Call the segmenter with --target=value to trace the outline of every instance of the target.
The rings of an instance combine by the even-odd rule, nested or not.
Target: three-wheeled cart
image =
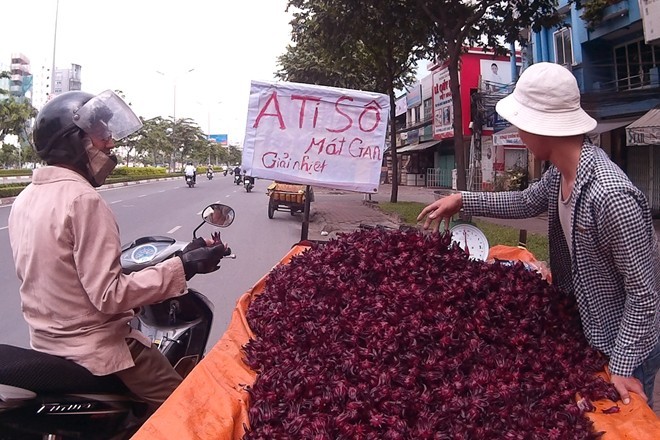
[[[305,185],[292,184],[274,181],[267,189],[267,195],[269,196],[268,211],[268,216],[271,220],[274,216],[274,212],[284,210],[289,211],[292,216],[297,212],[304,212],[305,207],[306,189]],[[313,193],[310,187],[310,202],[313,201]]]

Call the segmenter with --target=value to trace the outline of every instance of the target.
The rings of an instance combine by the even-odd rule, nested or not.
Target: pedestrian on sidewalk
[[[550,265],[553,279],[559,288],[576,296],[585,335],[590,344],[608,356],[611,381],[625,404],[630,403],[629,392],[638,393],[652,405],[654,378],[660,366],[660,256],[648,201],[601,149],[591,143],[585,135],[598,125],[580,106],[580,93],[575,77],[565,68],[555,63],[539,63],[531,66],[523,72],[513,93],[498,102],[495,111],[518,128],[520,138],[537,159],[549,161],[552,165],[538,182],[522,191],[496,192],[460,192],[443,198],[425,207],[417,219],[425,219],[424,228],[437,229],[462,209],[471,215],[504,218],[527,218],[548,212]]]

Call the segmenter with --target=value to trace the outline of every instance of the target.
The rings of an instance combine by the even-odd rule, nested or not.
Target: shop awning
[[[435,146],[441,143],[443,141],[434,140],[432,141],[421,142],[417,144],[409,145],[397,149],[397,154],[406,153],[418,152]]]
[[[589,136],[608,132],[618,128],[626,126],[633,122],[636,118],[626,118],[624,119],[617,119],[600,121],[595,129],[588,133]]]
[[[629,125],[626,129],[626,144],[629,146],[644,145],[660,145],[660,107],[657,107],[648,111],[647,113]]]
[[[503,130],[493,134],[493,144],[503,146],[524,146],[524,144],[518,135],[518,129],[514,126],[510,126]],[[597,127],[593,130],[586,134],[589,136],[593,136],[608,132],[618,128],[626,126],[632,123],[634,119],[627,118],[625,119],[615,119],[598,122]],[[660,128],[655,129],[659,131],[658,134],[660,137]],[[660,121],[657,125],[660,127]]]

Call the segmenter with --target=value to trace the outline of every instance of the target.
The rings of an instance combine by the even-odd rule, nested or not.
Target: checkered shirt
[[[502,218],[530,218],[547,211],[549,222],[549,243],[550,265],[554,282],[564,291],[573,292],[577,300],[585,336],[591,345],[609,356],[609,368],[614,375],[629,376],[643,362],[658,342],[660,330],[660,252],[648,203],[645,197],[599,147],[584,143],[580,157],[573,195],[575,201],[572,216],[572,256],[569,250],[558,216],[558,200],[560,185],[560,172],[552,166],[540,180],[523,191],[480,193],[463,192],[463,208],[467,213],[478,216]]]

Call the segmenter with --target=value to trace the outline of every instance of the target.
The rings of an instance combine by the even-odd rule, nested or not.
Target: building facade
[[[67,69],[55,69],[55,70],[52,76],[51,91],[51,97],[61,94],[68,91],[72,91],[81,90],[81,66],[76,64],[71,64],[71,67]]]
[[[450,188],[455,187],[454,116],[453,99],[461,99],[463,134],[467,141],[466,152],[468,187],[472,189],[493,188],[499,176],[506,172],[506,164],[527,167],[527,154],[524,146],[515,144],[500,148],[492,148],[492,136],[495,129],[505,128],[507,122],[499,120],[494,110],[495,98],[504,96],[510,91],[519,67],[519,60],[512,61],[508,56],[497,56],[480,48],[471,48],[461,55],[459,76],[461,96],[453,97],[449,87],[449,73],[447,65],[441,62],[433,63],[428,66],[428,74],[415,84],[407,89],[405,94],[396,100],[397,153],[399,157],[399,182],[404,185]],[[386,182],[392,179],[392,171],[388,155]]]
[[[628,127],[660,104],[660,2],[649,0],[633,0],[611,1],[596,10],[583,1],[579,10],[574,2],[559,0],[559,7],[565,18],[560,26],[533,34],[531,42],[531,57],[535,62],[546,61],[564,65],[575,75],[582,94],[582,104],[586,111],[598,121],[598,127],[590,136],[595,143],[599,144],[645,194],[655,211],[660,211],[660,145],[649,142],[645,143],[635,142],[628,137]],[[660,119],[651,118],[647,123],[660,131]]]

